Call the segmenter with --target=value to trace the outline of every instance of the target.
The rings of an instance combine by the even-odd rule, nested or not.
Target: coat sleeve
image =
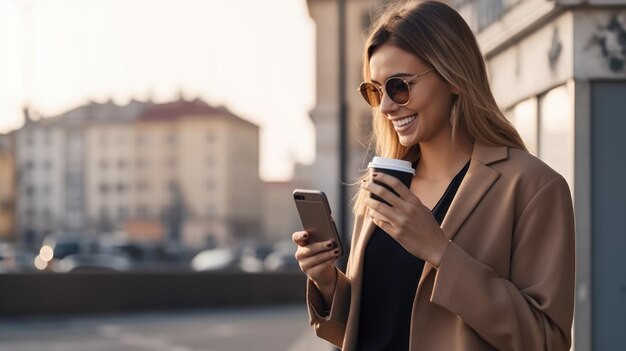
[[[335,267],[337,274],[337,279],[331,305],[330,311],[327,311],[321,294],[311,279],[307,280],[307,290],[306,294],[310,320],[310,324],[314,327],[317,336],[328,341],[341,349],[342,347],[350,304],[350,280],[342,271]]]
[[[575,273],[575,232],[572,200],[566,181],[560,175],[542,187],[529,202],[519,218],[514,230],[509,279],[503,279],[490,267],[475,259],[452,241],[449,246],[437,272],[430,301],[457,315],[486,341],[499,350],[568,350],[571,343],[571,329],[573,316]]]

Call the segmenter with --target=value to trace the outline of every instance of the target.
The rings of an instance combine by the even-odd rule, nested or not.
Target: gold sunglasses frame
[[[366,102],[373,108],[379,107],[382,102],[383,93],[388,96],[385,88],[388,81],[392,79],[399,79],[407,86],[409,94],[409,98],[406,103],[401,104],[389,97],[391,101],[392,101],[400,106],[405,106],[410,103],[411,99],[411,87],[417,79],[435,70],[436,69],[432,68],[424,72],[415,74],[409,79],[401,77],[390,77],[386,80],[385,80],[384,84],[379,86],[371,82],[362,82],[357,90],[363,97]],[[363,96],[362,87],[366,84],[370,84],[376,88],[379,92],[379,101],[378,105],[374,106]]]

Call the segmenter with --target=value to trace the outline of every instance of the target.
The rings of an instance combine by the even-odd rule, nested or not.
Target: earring
[[[450,120],[451,125],[455,126],[454,125],[456,120],[456,104],[453,104],[451,111]]]

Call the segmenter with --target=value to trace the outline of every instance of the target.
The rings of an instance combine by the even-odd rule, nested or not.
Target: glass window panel
[[[574,117],[572,105],[573,100],[566,85],[552,89],[540,98],[540,110],[539,157],[565,177],[571,188],[573,187],[574,167]]]
[[[538,106],[537,99],[533,97],[519,103],[513,107],[508,117],[509,117],[519,133],[530,153],[537,156],[538,142],[538,114],[537,116]]]

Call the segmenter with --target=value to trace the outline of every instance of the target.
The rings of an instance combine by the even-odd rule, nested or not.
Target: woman
[[[311,321],[318,336],[345,350],[569,350],[574,300],[574,220],[570,192],[563,177],[527,152],[518,134],[499,110],[490,90],[484,62],[473,34],[458,13],[445,4],[429,1],[408,4],[388,10],[374,26],[365,46],[364,81],[359,90],[373,109],[373,134],[377,155],[413,161],[416,172],[409,189],[390,175],[372,172],[364,175],[354,208],[356,218],[347,272],[343,273],[333,266],[338,254],[332,242],[307,244],[307,232],[295,232],[292,239],[298,246],[296,258],[308,277],[307,296]],[[374,193],[388,202],[390,206],[369,197]],[[384,183],[394,190],[395,194],[377,183]]]

